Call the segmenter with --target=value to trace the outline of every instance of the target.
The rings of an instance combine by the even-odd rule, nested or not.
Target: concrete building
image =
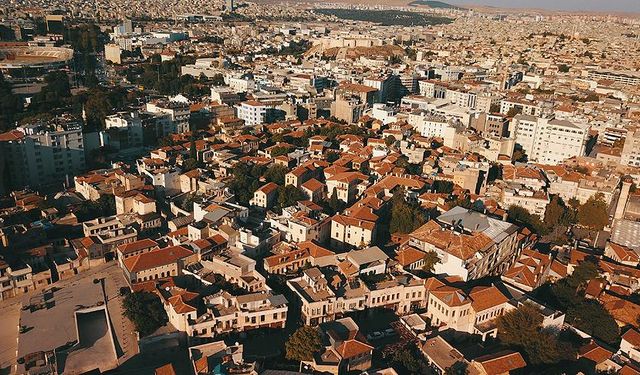
[[[267,122],[267,114],[268,106],[258,101],[250,100],[251,101],[246,101],[236,105],[237,115],[239,119],[243,120],[246,126],[253,126],[261,124]]]
[[[2,178],[6,179],[0,186],[5,185],[5,189],[18,190],[26,186],[37,187],[60,183],[85,170],[85,154],[82,127],[78,122],[58,121],[54,119],[51,123],[39,123],[22,126],[6,133],[0,134],[0,153],[4,157],[7,170]]]
[[[589,126],[585,124],[577,124],[564,120],[559,120],[551,118],[543,118],[525,115],[518,115],[514,117],[514,123],[516,143],[518,143],[526,153],[529,161],[533,161],[543,164],[556,165],[572,157],[584,155],[589,135]]]

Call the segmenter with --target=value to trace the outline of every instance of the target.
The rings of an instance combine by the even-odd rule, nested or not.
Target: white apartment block
[[[169,126],[165,126],[163,130],[165,136],[169,134],[189,132],[190,128],[189,124],[190,114],[190,108],[188,103],[174,100],[166,101],[167,100],[155,101],[146,104],[146,111],[156,114],[160,113],[169,115],[171,122],[168,122]]]
[[[412,113],[409,118],[409,124],[413,125],[416,130],[424,137],[437,137],[442,139],[445,146],[450,147],[454,146],[456,130],[455,126],[444,116],[434,115],[422,112],[416,114]]]
[[[246,126],[253,126],[265,123],[267,120],[267,105],[256,101],[245,101],[236,106],[237,112],[237,117],[242,120],[244,120]]]
[[[632,129],[628,129],[627,132],[623,149],[621,155],[621,164],[629,166],[640,167],[640,130],[636,128]]]
[[[81,124],[70,122],[62,125],[40,124],[26,125],[4,134],[0,134],[0,153],[4,154],[9,172],[5,175],[9,176],[7,187],[18,189],[28,186],[34,187],[63,182],[66,178],[83,172],[85,168],[85,157],[84,142]]]
[[[534,161],[541,164],[556,165],[561,163],[565,160],[574,157],[584,155],[585,149],[589,134],[589,126],[585,124],[575,124],[570,121],[535,117],[524,115],[518,115],[514,117],[516,139],[516,143],[519,143],[528,156],[529,161]]]

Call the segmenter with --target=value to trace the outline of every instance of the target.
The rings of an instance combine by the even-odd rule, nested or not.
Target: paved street
[[[15,363],[16,357],[19,320],[21,304],[20,303],[20,298],[16,298],[0,302],[0,374],[8,374],[12,372],[12,367]]]

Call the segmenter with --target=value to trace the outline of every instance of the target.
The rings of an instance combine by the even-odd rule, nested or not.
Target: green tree
[[[124,299],[122,304],[124,311],[123,315],[133,322],[136,329],[142,336],[147,336],[166,324],[168,320],[166,313],[158,296],[152,293],[146,292],[135,292],[127,295]]]
[[[234,166],[231,172],[231,179],[228,185],[230,189],[234,194],[237,202],[246,206],[251,198],[253,197],[253,193],[262,185],[259,179],[265,171],[265,167],[263,166],[248,164],[250,163],[240,162]]]
[[[285,344],[286,357],[288,360],[301,361],[308,361],[312,359],[314,354],[319,352],[322,348],[322,341],[319,329],[306,325],[297,329],[289,338]]]
[[[549,229],[562,224],[565,224],[566,214],[567,209],[562,200],[559,196],[554,196],[546,207],[544,219],[544,223]]]
[[[425,263],[424,262],[423,270],[429,272],[433,272],[435,268],[435,265],[441,261],[440,257],[438,255],[435,251],[430,251],[425,254],[425,255],[423,259]]]
[[[291,206],[295,204],[300,201],[308,199],[306,195],[302,190],[297,187],[293,185],[286,185],[278,188],[278,205],[280,209]]]
[[[547,233],[546,227],[545,226],[537,215],[533,215],[526,209],[520,206],[513,205],[509,207],[508,212],[508,220],[513,223],[524,226],[533,232],[543,235]]]
[[[196,139],[194,135],[193,137],[192,135],[189,148],[190,156],[190,158],[197,161],[198,160],[197,153]]]
[[[579,224],[592,229],[601,230],[609,224],[609,216],[606,203],[601,192],[589,198],[587,202],[579,207],[577,216]]]
[[[326,158],[327,162],[332,163],[339,159],[340,158],[340,154],[338,152],[334,151],[330,151],[326,154]]]
[[[529,363],[534,365],[548,363],[554,363],[562,359],[564,353],[561,345],[553,334],[542,329],[542,323],[543,319],[541,314],[536,307],[530,304],[524,304],[516,309],[508,312],[501,316],[497,320],[498,334],[501,341],[510,346],[523,351],[527,358]]]
[[[279,185],[284,185],[285,181],[286,174],[289,172],[288,168],[282,165],[278,164],[272,164],[267,170],[264,175],[265,179],[269,182],[275,183]]]
[[[197,168],[198,164],[198,160],[192,158],[188,158],[184,160],[182,164],[182,172],[184,173],[192,170]]]
[[[410,233],[424,224],[426,220],[420,209],[417,205],[412,205],[407,202],[404,197],[404,192],[401,190],[397,190],[392,197],[391,219],[389,229],[389,233],[404,233],[402,234]]]
[[[395,137],[392,135],[388,135],[385,139],[385,145],[389,147],[393,145],[396,141]]]

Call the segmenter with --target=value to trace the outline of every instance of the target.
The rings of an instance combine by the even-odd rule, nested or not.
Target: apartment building
[[[511,185],[502,190],[501,201],[501,205],[506,209],[512,206],[519,206],[525,208],[532,214],[537,215],[543,220],[546,210],[546,208],[550,201],[548,194],[543,190],[534,190],[523,186]]]
[[[288,302],[283,295],[275,295],[270,292],[260,292],[234,296],[224,291],[221,291],[215,294],[203,297],[203,301],[205,308],[205,313],[187,321],[187,334],[191,336],[204,337],[215,337],[220,334],[231,332],[241,332],[261,328],[284,328],[288,311]]]
[[[335,257],[335,253],[310,241],[306,241],[298,244],[296,248],[288,249],[265,258],[263,267],[266,272],[272,274],[281,274],[294,273],[308,265],[315,266],[320,265],[333,264],[336,262]]]
[[[236,105],[237,117],[242,120],[243,120],[246,126],[253,126],[265,123],[268,121],[267,116],[268,106],[260,102],[253,100],[242,102]]]
[[[146,104],[146,110],[151,113],[158,114],[164,114],[169,115],[170,122],[163,128],[163,136],[171,134],[188,132],[190,129],[189,122],[191,114],[190,110],[189,103],[185,101],[175,100],[155,100]]]
[[[518,143],[526,153],[529,161],[533,161],[543,164],[556,165],[561,163],[565,160],[577,156],[583,156],[589,136],[589,126],[585,124],[575,124],[566,120],[560,120],[552,118],[543,118],[524,115],[518,115],[514,117],[514,123],[516,143]]]
[[[37,187],[55,184],[61,184],[66,179],[85,171],[85,158],[84,141],[81,124],[78,122],[55,119],[48,123],[39,123],[21,126],[16,129],[0,135],[0,160],[4,159],[5,163],[0,168],[7,168],[0,186],[0,190],[20,190],[26,186]]]
[[[627,130],[625,140],[623,148],[621,155],[621,164],[624,165],[638,167],[640,166],[640,128],[631,128]]]
[[[626,85],[634,86],[640,84],[640,74],[636,71],[627,71],[605,70],[593,70],[588,73],[588,78],[595,81],[607,80],[619,83]]]
[[[450,120],[445,116],[423,111],[417,111],[411,113],[408,121],[421,136],[429,138],[434,137],[443,139],[443,144],[448,147],[454,147],[455,137],[459,127],[454,121]]]
[[[435,273],[461,277],[465,281],[477,279],[487,276],[500,274],[511,266],[515,260],[518,251],[517,234],[517,226],[487,216],[458,206],[437,217],[410,234],[408,244],[423,252],[436,251],[440,260],[435,266]]]

